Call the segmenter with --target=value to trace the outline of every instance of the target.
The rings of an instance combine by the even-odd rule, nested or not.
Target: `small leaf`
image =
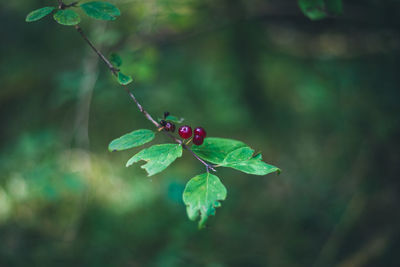
[[[182,156],[182,149],[181,145],[177,144],[163,144],[159,145],[155,145],[148,148],[142,150],[131,158],[127,163],[126,168],[137,162],[141,160],[147,161],[148,162],[140,167],[145,169],[150,177],[151,176],[160,172],[167,168],[177,158]]]
[[[303,13],[312,20],[319,20],[325,18],[329,16],[334,16],[342,14],[342,0],[299,0],[299,6]]]
[[[123,85],[127,85],[133,81],[132,77],[126,75],[121,72],[119,72],[118,75],[118,82]]]
[[[172,123],[177,123],[179,124],[183,122],[184,120],[185,119],[181,117],[181,118],[175,116],[169,115],[164,119],[158,118],[158,121],[164,120],[174,122]]]
[[[248,146],[244,143],[236,140],[221,138],[215,138],[209,137],[211,138],[205,138],[203,144],[199,146],[193,145],[192,150],[200,157],[205,160],[215,164],[221,164],[228,155],[231,152],[239,148]]]
[[[114,53],[113,52],[110,56],[110,60],[112,64],[116,67],[120,67],[122,64],[122,59],[118,54]]]
[[[25,21],[27,22],[31,22],[39,20],[44,17],[51,13],[55,8],[56,7],[44,7],[33,11],[28,14]]]
[[[204,227],[207,220],[210,215],[215,215],[216,209],[214,209],[221,206],[220,200],[225,200],[227,194],[227,190],[218,177],[212,174],[208,173],[203,173],[205,174],[198,175],[193,178],[187,183],[183,193],[183,200],[187,208],[187,212],[189,219],[194,221],[198,219],[200,214],[200,218],[198,226],[200,228]]]
[[[90,2],[79,5],[82,9],[87,15],[96,19],[103,20],[115,20],[117,16],[120,16],[120,10],[112,4],[107,2],[93,1],[95,2]]]
[[[144,129],[140,129],[124,135],[114,140],[110,143],[108,147],[109,151],[120,151],[140,146],[153,140],[155,136],[154,132],[150,130]]]
[[[304,14],[305,15],[312,20],[318,20],[326,17],[327,15],[325,11],[325,1],[323,0],[299,0],[299,4],[300,8]]]
[[[176,123],[182,123],[184,120],[184,118],[180,118],[175,116],[169,115],[166,117],[166,120]]]
[[[68,9],[64,9],[66,10],[58,10],[53,16],[56,21],[60,24],[68,26],[70,26],[78,24],[80,21],[80,17],[75,11]]]

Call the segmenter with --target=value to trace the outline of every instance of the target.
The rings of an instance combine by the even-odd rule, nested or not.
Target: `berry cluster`
[[[187,125],[185,125],[180,127],[178,132],[181,138],[186,139],[187,139],[191,138],[193,133],[194,133],[193,139],[193,143],[196,145],[202,145],[206,136],[206,131],[201,127],[196,127],[193,132],[191,127]],[[162,127],[160,130],[163,129],[166,131],[175,132],[175,124],[167,120],[168,115],[169,117],[169,112],[164,112],[164,119],[161,120],[160,123]]]
[[[200,145],[203,143],[204,139],[206,136],[206,131],[201,127],[196,127],[194,131],[193,132],[194,133],[193,142],[196,145]],[[184,139],[188,139],[192,136],[192,129],[190,126],[186,125],[180,127],[178,132],[180,136]]]

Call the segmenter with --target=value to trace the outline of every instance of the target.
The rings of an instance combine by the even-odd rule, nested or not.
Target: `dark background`
[[[104,53],[119,52],[124,60],[123,71],[134,76],[134,93],[149,112],[158,118],[166,110],[176,115],[185,117],[188,124],[205,126],[209,135],[241,140],[263,153],[265,161],[282,169],[282,175],[252,176],[229,169],[219,170],[218,175],[228,189],[228,196],[204,230],[197,230],[197,224],[188,220],[181,195],[187,180],[204,171],[203,166],[186,152],[164,172],[149,179],[139,166],[125,168],[125,163],[138,149],[109,154],[106,147],[112,139],[135,129],[152,127],[73,28],[56,24],[50,16],[35,23],[24,23],[27,12],[45,5],[56,5],[56,1],[35,1],[16,0],[0,2],[0,124],[0,266],[293,266],[384,267],[399,266],[398,254],[400,245],[399,204],[399,119],[400,1],[344,0],[344,16],[312,22],[302,14],[295,1],[227,0],[138,0],[114,1],[123,14],[117,21],[106,23],[92,20],[82,14],[82,27]],[[169,141],[160,135],[155,142]]]

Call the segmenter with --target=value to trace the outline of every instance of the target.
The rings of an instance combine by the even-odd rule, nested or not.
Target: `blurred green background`
[[[400,1],[344,0],[344,16],[312,22],[302,14],[295,1],[263,0],[128,0],[114,1],[123,14],[117,21],[106,23],[92,20],[82,14],[84,30],[106,55],[117,51],[124,59],[123,71],[134,76],[134,94],[154,117],[160,117],[165,110],[184,117],[190,125],[206,127],[208,135],[241,140],[263,153],[265,161],[283,169],[282,175],[252,176],[229,169],[220,169],[217,174],[228,189],[228,196],[204,230],[198,231],[197,224],[188,220],[181,195],[187,180],[204,171],[204,167],[186,152],[164,172],[149,179],[138,165],[125,169],[125,163],[139,148],[118,153],[109,153],[106,148],[111,140],[134,129],[151,127],[107,70],[73,28],[58,25],[49,17],[35,23],[24,23],[27,12],[45,5],[55,5],[56,1],[13,0],[0,2],[0,115],[0,266],[315,266],[359,267],[399,266],[398,254],[400,246],[399,143],[399,119]],[[155,142],[166,142],[165,137],[159,136]]]

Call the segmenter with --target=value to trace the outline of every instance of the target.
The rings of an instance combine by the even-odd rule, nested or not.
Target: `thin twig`
[[[94,51],[103,61],[107,66],[113,74],[113,75],[117,76],[118,74],[119,69],[115,68],[109,60],[97,49],[87,37],[80,26],[79,25],[75,25],[75,29],[79,32],[81,36],[88,44]]]
[[[74,1],[76,2],[72,2],[71,4],[66,4],[65,6],[66,8],[71,7],[76,7],[79,2],[78,1]]]
[[[115,68],[112,64],[93,44],[88,38],[85,34],[80,26],[76,25],[75,24],[75,28],[92,49],[102,60],[107,66],[114,76],[118,76],[119,69]],[[207,172],[211,169],[216,172],[213,166],[209,164],[203,160],[185,144],[180,140],[168,132],[163,129],[163,133],[170,137],[173,141],[181,145],[185,149],[189,151],[196,159],[206,166]],[[138,101],[134,95],[128,87],[124,85],[124,88],[132,100],[134,101],[138,108],[144,115],[155,127],[160,128],[160,124],[148,113]],[[59,0],[60,5],[64,5],[62,1],[63,0]]]
[[[142,112],[147,119],[151,122],[158,128],[160,127],[160,124],[155,120],[153,118],[142,106],[137,100],[133,93],[129,90],[127,86],[124,86],[125,89],[130,97],[136,104],[140,112]]]

